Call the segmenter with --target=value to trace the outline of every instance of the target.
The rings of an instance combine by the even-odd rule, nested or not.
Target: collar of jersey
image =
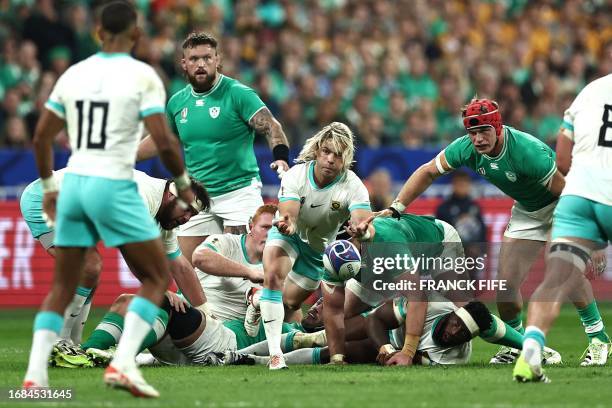
[[[194,90],[192,85],[188,85],[191,87],[191,92],[194,97],[202,97],[207,96],[214,92],[219,86],[224,78],[224,75],[220,74],[219,73],[220,76],[216,84],[209,90],[205,92],[201,93],[199,93]]]
[[[311,161],[308,170],[308,177],[311,185],[314,190],[323,191],[321,190],[326,190],[330,188],[340,180],[344,174],[344,172],[341,172],[331,183],[326,186],[322,188],[318,187],[314,179],[314,170],[315,160]]]
[[[111,53],[100,51],[95,54],[95,55],[102,58],[109,58],[124,57],[128,57],[132,56],[128,53],[121,52],[117,52]]]
[[[504,145],[499,155],[495,157],[492,157],[485,154],[483,154],[484,157],[491,161],[497,161],[501,159],[505,154],[507,150],[508,143],[508,139],[507,135],[509,131],[506,126],[503,126],[504,136]]]
[[[246,234],[243,234],[241,237],[241,246],[243,254],[244,257],[247,263],[251,265],[260,265],[261,263],[262,262],[252,263],[250,262],[246,248]]]

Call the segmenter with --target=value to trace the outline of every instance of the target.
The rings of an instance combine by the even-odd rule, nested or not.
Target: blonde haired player
[[[264,276],[264,286],[260,300],[261,313],[270,352],[270,370],[287,368],[280,345],[282,324],[285,316],[284,303],[288,309],[296,310],[309,295],[318,288],[323,272],[322,254],[327,243],[333,240],[344,221],[350,218],[353,225],[364,222],[371,214],[368,192],[362,182],[349,168],[353,160],[354,151],[353,134],[344,123],[332,122],[307,140],[293,167],[282,178],[279,193],[279,218],[269,234],[263,256]],[[332,356],[332,361],[343,361],[344,355]],[[370,229],[360,232],[366,236],[370,233]],[[330,324],[343,324],[343,322],[333,322]],[[333,287],[325,288],[333,291]]]

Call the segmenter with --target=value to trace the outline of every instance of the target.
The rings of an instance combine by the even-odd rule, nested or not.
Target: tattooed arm
[[[283,172],[289,170],[288,161],[288,139],[284,133],[281,125],[274,117],[268,108],[264,107],[257,112],[249,121],[249,125],[259,134],[265,136],[274,155],[274,161],[271,166],[274,169],[280,168]]]

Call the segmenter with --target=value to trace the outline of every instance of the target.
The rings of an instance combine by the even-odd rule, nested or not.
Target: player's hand
[[[344,355],[340,354],[336,354],[331,356],[330,357],[330,362],[326,365],[332,365],[339,366],[348,365],[348,362],[345,361]]]
[[[263,270],[259,269],[249,268],[248,269],[247,279],[254,283],[263,283],[264,279],[264,274]]]
[[[289,170],[289,166],[288,163],[283,160],[277,160],[270,164],[271,169],[276,171],[279,179],[283,179],[282,178],[285,172]]]
[[[351,221],[347,227],[345,227],[345,230],[350,236],[359,240],[362,240],[364,236],[367,232],[370,224],[376,216],[373,214],[365,220],[357,224],[356,224]]]
[[[44,193],[43,200],[43,211],[42,216],[46,223],[49,228],[53,228],[55,223],[56,215],[56,208],[57,204],[58,192],[54,191],[55,192],[48,192]]]
[[[189,307],[189,305],[186,300],[180,297],[175,293],[170,291],[166,291],[166,296],[168,299],[170,304],[174,309],[177,312],[181,313],[185,313],[187,308]]]
[[[277,227],[280,233],[284,235],[293,235],[295,232],[295,228],[294,224],[290,220],[288,215],[286,215],[280,219],[273,220],[273,225]]]
[[[606,249],[595,250],[591,255],[591,260],[587,263],[587,267],[585,272],[585,276],[590,280],[596,279],[598,277],[606,270],[607,264]]]
[[[400,351],[395,353],[394,353],[386,360],[385,365],[388,366],[394,365],[405,366],[411,366],[413,363],[413,357],[410,356]]]
[[[374,217],[383,217],[381,218],[389,217],[393,217],[394,214],[393,211],[388,208],[380,211],[376,212],[373,213]]]
[[[192,188],[186,188],[177,192],[179,197],[178,204],[184,209],[191,207],[192,211],[199,213],[201,210],[200,205],[197,200]]]

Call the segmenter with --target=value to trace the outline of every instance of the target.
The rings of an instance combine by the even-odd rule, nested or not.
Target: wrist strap
[[[287,164],[289,161],[289,147],[283,144],[279,144],[275,146],[274,147],[272,151],[274,161],[281,160],[285,161]]]
[[[379,354],[390,354],[396,351],[396,349],[390,344],[385,344],[379,348]]]
[[[41,179],[41,181],[42,189],[43,193],[57,192],[58,191],[58,187],[56,179],[53,174],[52,175],[46,178]]]
[[[183,191],[190,187],[191,185],[191,180],[186,170],[181,175],[174,178],[174,182],[178,191]]]
[[[346,357],[342,354],[335,354],[330,357],[330,361],[331,363],[335,363],[344,362],[344,357]]]

